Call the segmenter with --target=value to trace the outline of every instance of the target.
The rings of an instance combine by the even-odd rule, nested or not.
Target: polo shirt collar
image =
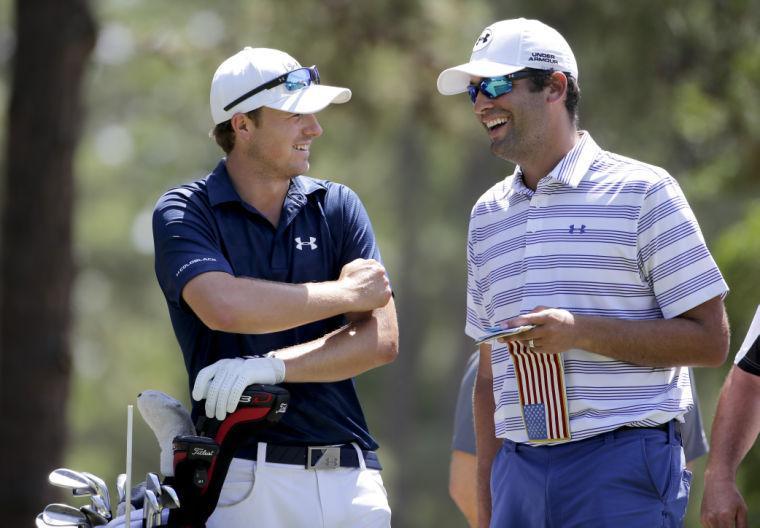
[[[217,165],[207,178],[207,185],[209,200],[212,207],[222,203],[233,202],[242,202],[242,200],[232,184],[232,183],[226,168],[226,159],[222,158]]]
[[[244,203],[232,184],[229,174],[226,168],[226,159],[222,158],[217,165],[207,178],[207,186],[210,203],[212,207],[222,203],[235,202]],[[305,197],[315,192],[326,189],[324,182],[299,175],[291,179],[290,187],[286,196],[286,203],[292,200],[301,205],[306,202]]]
[[[291,179],[291,183],[287,195],[294,198],[300,195],[303,196],[307,196],[313,193],[327,188],[324,182],[300,175]]]
[[[601,149],[587,131],[579,131],[579,139],[573,147],[546,176],[570,187],[577,188],[584,176],[586,175]],[[524,184],[521,169],[517,166],[513,174],[512,191],[522,194],[532,195],[533,191]]]

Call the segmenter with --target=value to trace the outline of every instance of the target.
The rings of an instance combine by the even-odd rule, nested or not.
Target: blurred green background
[[[310,176],[344,182],[360,194],[371,216],[396,295],[401,331],[401,355],[393,365],[362,375],[357,382],[371,428],[379,440],[395,525],[445,528],[466,525],[446,493],[453,407],[464,363],[473,346],[464,333],[466,227],[471,206],[484,189],[512,172],[512,166],[489,155],[488,139],[474,119],[467,97],[440,97],[434,86],[440,70],[467,60],[475,37],[492,21],[521,16],[538,18],[558,29],[572,45],[580,67],[580,123],[603,148],[667,168],[680,182],[697,216],[710,247],[732,290],[726,301],[733,334],[731,360],[742,340],[760,298],[757,286],[760,269],[760,2],[745,0],[639,0],[631,3],[602,0],[516,0],[509,2],[478,0],[322,0],[229,0],[213,3],[197,0],[99,0],[92,3],[100,31],[86,79],[86,123],[76,160],[74,325],[71,332],[74,375],[67,413],[70,428],[65,466],[100,474],[110,483],[124,470],[126,408],[144,388],[159,389],[187,402],[189,387],[153,267],[150,215],[157,197],[171,186],[204,176],[222,154],[207,134],[211,126],[208,104],[209,81],[219,62],[246,45],[283,49],[305,65],[318,64],[324,83],[351,87],[354,96],[349,104],[330,107],[318,116],[326,133],[313,146]],[[12,1],[0,0],[0,99],[7,101],[14,35]],[[760,454],[755,447],[742,466],[739,485],[751,510],[751,525],[760,527]],[[158,449],[152,434],[135,410],[134,475],[158,469]],[[707,427],[730,361],[721,369],[697,369],[697,384]],[[697,463],[687,526],[697,526],[704,462]]]

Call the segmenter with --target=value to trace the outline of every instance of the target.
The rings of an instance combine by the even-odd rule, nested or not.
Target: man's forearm
[[[344,380],[393,361],[398,353],[398,329],[394,302],[392,298],[385,307],[375,310],[339,329],[318,339],[275,351],[273,355],[283,360],[286,368],[285,382],[330,382]]]
[[[451,456],[449,486],[449,494],[459,509],[466,518],[468,526],[473,528],[477,526],[477,495],[476,490],[477,486],[476,469],[476,458],[474,454],[454,449]]]
[[[693,366],[718,366],[724,361],[727,353],[729,337],[728,324],[722,306],[722,300],[709,301],[714,306],[695,309],[696,313],[687,312],[678,317],[670,319],[635,321],[586,316],[576,316],[578,332],[581,337],[580,348],[634,364],[665,367],[686,365]]]
[[[760,431],[760,377],[748,373],[733,365],[722,389],[711,433],[711,447],[705,474],[705,479],[726,480],[735,481],[738,466],[754,443]]]
[[[357,259],[343,266],[339,279],[334,281],[293,284],[233,276],[227,273],[211,272],[200,274],[188,282],[182,291],[183,298],[198,317],[209,328],[230,333],[257,334],[271,333],[288,329],[349,312],[364,312],[385,306],[391,294],[384,268],[374,260]]]
[[[334,282],[301,284],[280,283],[255,279],[230,277],[226,280],[210,283],[199,287],[195,280],[207,278],[202,276],[190,282],[186,288],[185,295],[187,301],[204,323],[212,329],[234,333],[261,334],[285,330],[350,311],[348,299]]]
[[[504,323],[510,327],[532,324],[535,328],[507,339],[530,343],[537,352],[552,354],[564,352],[571,349],[580,349],[634,364],[656,367],[689,366],[718,366],[724,361],[728,351],[729,327],[722,300],[716,297],[671,319],[629,320],[575,314],[563,309],[543,307],[536,307],[533,312],[510,319]]]

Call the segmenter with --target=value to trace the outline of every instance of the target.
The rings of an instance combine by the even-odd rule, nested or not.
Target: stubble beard
[[[308,158],[305,162],[304,171],[299,171],[300,167],[291,166],[287,167],[280,165],[278,159],[271,159],[269,152],[257,145],[251,144],[246,150],[247,155],[251,161],[257,163],[263,168],[271,180],[279,180],[288,181],[301,174],[306,174],[310,168],[310,164]]]
[[[543,139],[544,135],[542,127],[532,127],[532,130],[526,131],[521,125],[512,125],[512,128],[503,139],[492,142],[491,147],[492,154],[500,158],[518,165],[523,165],[526,161],[540,157],[541,153],[544,149],[544,144]]]
[[[527,138],[521,135],[519,131],[511,130],[505,138],[492,142],[491,147],[492,154],[500,158],[513,163],[519,164],[529,156],[532,149],[528,144]]]

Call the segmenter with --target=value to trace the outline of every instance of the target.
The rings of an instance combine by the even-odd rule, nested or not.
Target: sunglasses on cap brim
[[[320,77],[317,67],[314,65],[310,67],[305,67],[293,70],[254,88],[239,97],[224,107],[225,112],[247,99],[262,91],[273,88],[282,84],[287,91],[297,91],[307,87],[313,84],[320,84]]]

